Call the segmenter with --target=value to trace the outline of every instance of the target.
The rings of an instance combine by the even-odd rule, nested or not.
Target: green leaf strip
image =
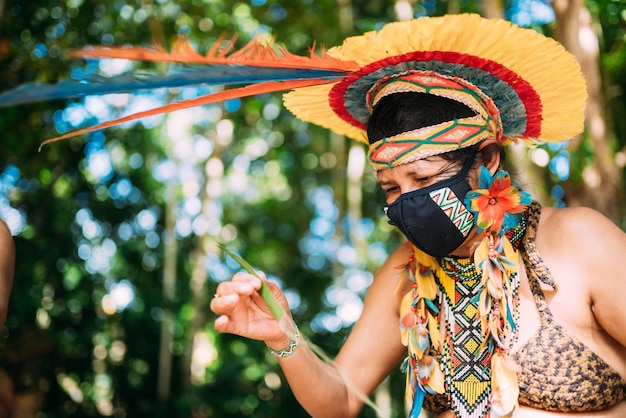
[[[249,273],[260,279],[262,284],[259,294],[266,305],[274,317],[279,323],[286,313],[283,307],[278,302],[273,294],[267,285],[265,280],[261,278],[249,263],[241,257],[219,244],[217,246],[232,258],[243,268]]]

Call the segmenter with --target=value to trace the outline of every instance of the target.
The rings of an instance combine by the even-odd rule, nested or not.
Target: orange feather
[[[299,80],[266,82],[223,91],[206,95],[196,98],[172,103],[153,109],[136,113],[110,121],[102,123],[86,128],[70,132],[66,134],[49,139],[45,141],[40,145],[39,150],[45,145],[117,125],[139,119],[160,114],[197,106],[260,94],[269,93],[297,88],[330,83],[335,82],[332,80],[314,79],[316,80]]]
[[[226,45],[222,46],[224,39],[220,37],[208,51],[206,55],[202,55],[195,50],[188,39],[180,37],[174,44],[171,52],[167,52],[161,45],[155,45],[153,49],[141,47],[120,47],[100,46],[71,51],[67,54],[71,58],[93,59],[110,58],[126,59],[136,61],[169,62],[196,64],[240,65],[273,68],[317,69],[341,71],[355,71],[361,67],[355,62],[338,59],[328,54],[325,49],[321,50],[320,55],[315,54],[311,47],[309,57],[292,54],[283,47],[275,44],[273,40],[267,41],[257,38],[253,39],[240,49],[236,51],[232,51],[234,39],[229,40]]]

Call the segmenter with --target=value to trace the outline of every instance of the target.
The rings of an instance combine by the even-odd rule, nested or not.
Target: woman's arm
[[[624,300],[626,293],[626,234],[610,221],[595,211],[587,210],[579,210],[580,227],[581,231],[581,243],[585,255],[584,259],[591,277],[590,294],[592,311],[596,319],[603,329],[621,345],[626,354],[626,307]]]
[[[368,396],[398,363],[406,349],[400,344],[399,317],[398,310],[402,294],[396,292],[398,274],[406,264],[410,253],[408,248],[402,246],[392,254],[375,277],[366,297],[362,315],[333,363],[328,364],[318,358],[302,339],[293,355],[278,360],[295,396],[312,417],[352,417],[357,415],[363,406],[362,395]],[[229,332],[256,339],[264,340],[271,349],[280,350],[289,343],[289,337],[283,334],[263,309],[256,293],[260,285],[257,279],[245,274],[234,275],[232,282],[221,283],[218,288],[219,298],[212,300],[211,309],[220,315],[215,322],[216,331]],[[275,286],[271,286],[278,299],[286,306],[282,293]]]
[[[4,222],[0,220],[0,331],[4,325],[6,319],[10,294],[11,292],[14,274],[15,254],[14,242],[11,234],[8,228]]]

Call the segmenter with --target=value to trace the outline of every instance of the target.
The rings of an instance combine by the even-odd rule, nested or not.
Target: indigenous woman
[[[412,418],[427,410],[439,417],[626,417],[626,310],[620,300],[626,292],[626,271],[618,264],[626,252],[626,234],[592,209],[542,207],[516,185],[503,167],[503,146],[511,141],[534,143],[567,140],[582,131],[586,87],[574,58],[557,43],[534,32],[497,20],[488,20],[469,14],[388,24],[378,32],[347,39],[342,46],[328,51],[333,57],[357,63],[361,69],[332,84],[296,89],[285,97],[285,105],[299,117],[357,139],[368,138],[370,162],[386,195],[386,214],[408,240],[395,250],[377,273],[365,299],[363,313],[332,365],[320,360],[296,331],[286,336],[259,297],[260,280],[243,272],[220,284],[210,307],[217,315],[215,329],[263,341],[275,355],[298,401],[314,417],[355,417],[363,407],[363,396],[372,393],[394,367],[401,365],[407,376],[407,412]],[[275,285],[269,285],[287,310],[286,298]]]

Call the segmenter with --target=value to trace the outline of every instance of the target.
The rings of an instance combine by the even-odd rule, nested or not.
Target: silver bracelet
[[[294,333],[294,337],[284,349],[277,351],[272,349],[266,345],[268,351],[278,358],[286,358],[294,354],[297,348],[299,341],[300,337],[300,333],[298,328],[295,322],[293,323],[295,332]]]

